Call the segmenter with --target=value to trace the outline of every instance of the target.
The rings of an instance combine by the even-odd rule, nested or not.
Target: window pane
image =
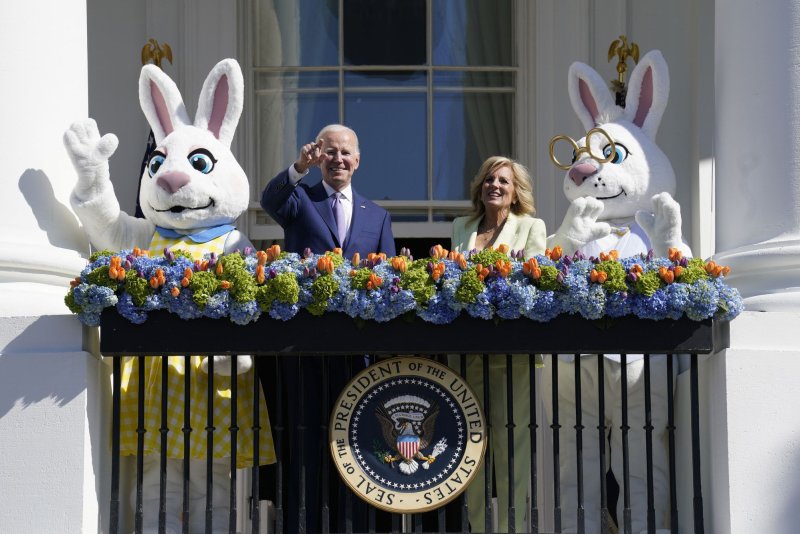
[[[513,157],[512,150],[513,124],[512,115],[513,99],[511,94],[437,93],[433,100],[434,171],[433,184],[435,200],[457,200],[469,198],[469,183],[485,158],[494,155],[502,155]]]
[[[256,91],[260,93],[267,92],[272,92],[295,91],[307,89],[329,89],[333,91],[338,91],[338,72],[332,71],[290,72],[260,72],[256,73],[255,84]]]
[[[255,53],[255,66],[315,66],[338,65],[338,2],[334,0],[256,0],[255,8],[256,12],[255,33],[257,37]]]
[[[327,124],[338,122],[338,101],[336,92],[328,93],[271,93],[259,95],[256,100],[257,104],[256,126],[257,130],[257,173],[262,186],[280,171],[286,168],[296,160],[300,146],[314,140],[320,129]],[[305,179],[311,183],[319,181],[321,177],[318,170],[312,170],[311,175]]]
[[[426,88],[427,78],[425,71],[376,71],[360,72],[347,72],[345,75],[345,86],[350,87],[411,87]]]
[[[433,0],[432,32],[433,30],[433,65],[484,66],[492,65],[505,66],[512,66],[512,42],[513,32],[512,5],[511,0],[464,0],[460,2],[449,0]]]
[[[351,65],[420,65],[426,63],[426,0],[344,0],[344,63]]]
[[[451,71],[438,71],[434,73],[433,82],[435,88],[451,87],[456,88],[466,87],[471,88],[506,88],[513,91],[514,76],[512,72],[484,72],[462,71]]]
[[[383,199],[422,200],[427,198],[426,99],[424,94],[400,93],[347,93],[345,100],[345,122],[358,133],[361,155],[360,166],[353,180],[354,188],[366,197],[374,200]]]

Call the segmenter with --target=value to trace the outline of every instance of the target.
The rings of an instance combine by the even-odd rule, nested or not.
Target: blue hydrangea
[[[119,314],[130,321],[135,324],[141,324],[145,322],[148,315],[146,310],[140,307],[134,305],[131,295],[125,292],[120,298],[117,304],[116,308]]]
[[[620,291],[611,293],[606,296],[606,315],[609,317],[616,318],[631,314],[631,300],[627,292]]]
[[[176,314],[183,319],[195,319],[203,316],[203,311],[194,302],[192,298],[193,292],[188,289],[184,289],[177,297],[173,297],[165,300],[167,308],[170,312]]]
[[[606,298],[606,294],[601,284],[590,284],[586,291],[585,295],[580,301],[579,312],[581,316],[587,319],[594,320],[603,317],[605,310]]]
[[[426,307],[417,307],[417,313],[419,317],[428,322],[436,324],[447,324],[453,321],[458,316],[459,312],[448,305],[448,304],[437,292],[428,302]]]
[[[662,320],[668,317],[670,307],[667,294],[664,288],[658,288],[650,298],[640,295],[634,295],[632,299],[631,308],[632,312],[638,317],[643,319]]]
[[[230,305],[230,320],[235,323],[241,325],[245,325],[258,319],[262,313],[256,301],[240,302],[232,301]]]
[[[717,310],[719,299],[719,292],[714,281],[706,279],[701,279],[691,286],[689,293],[689,299],[686,309],[686,316],[693,320],[698,321],[713,317]]]
[[[203,310],[203,315],[212,319],[216,319],[228,316],[230,311],[231,299],[228,290],[222,290],[209,296]]]
[[[744,307],[743,300],[738,290],[733,287],[727,286],[720,277],[715,280],[715,285],[718,291],[719,297],[719,303],[715,318],[719,320],[728,321],[733,319],[743,311]]]

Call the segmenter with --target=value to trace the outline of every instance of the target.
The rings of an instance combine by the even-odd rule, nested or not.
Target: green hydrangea
[[[146,297],[150,294],[151,290],[148,281],[138,276],[138,275],[132,268],[126,272],[125,289],[131,296],[133,301],[136,306],[141,306],[144,304]]]
[[[193,255],[189,252],[185,250],[179,249],[171,249],[171,251],[174,255],[176,259],[182,257],[192,261],[194,261],[194,259]]]
[[[209,271],[200,271],[194,273],[190,281],[189,287],[193,292],[192,299],[201,309],[204,308],[209,297],[217,290],[219,283],[214,273]]]
[[[607,273],[607,278],[603,285],[606,290],[612,292],[627,291],[627,286],[625,281],[626,273],[624,267],[617,261],[611,260],[607,260],[601,262],[595,266],[595,270]]]
[[[338,291],[339,287],[338,281],[332,276],[328,275],[324,275],[315,279],[311,286],[312,302],[307,306],[307,310],[313,315],[320,315],[324,312],[328,305],[328,300]]]
[[[78,314],[82,312],[82,307],[78,305],[75,301],[74,295],[73,291],[70,290],[67,294],[64,299],[65,304],[69,308],[72,313]]]
[[[688,284],[693,284],[700,280],[709,278],[708,274],[705,270],[705,264],[701,258],[693,258],[688,261],[687,267],[683,268],[681,275],[677,280],[680,282]]]
[[[646,271],[640,275],[634,285],[637,292],[648,297],[652,296],[655,292],[662,285],[662,281],[656,271]]]
[[[495,265],[498,260],[505,262],[509,259],[507,254],[496,251],[489,248],[486,248],[481,251],[471,256],[470,261],[476,264],[479,263],[485,266]]]
[[[460,280],[459,286],[455,293],[455,297],[458,301],[466,303],[474,303],[478,294],[479,294],[484,290],[485,286],[483,282],[479,277],[477,271],[474,269],[468,269],[462,273]]]
[[[351,289],[360,290],[366,289],[367,283],[369,280],[372,273],[371,269],[365,268],[356,269],[354,273],[350,278],[350,285]]]
[[[267,312],[271,309],[272,302],[276,300],[284,303],[293,304],[299,301],[299,285],[294,274],[288,272],[279,274],[273,279],[267,280],[265,284],[256,288],[254,292],[256,301],[262,311]]]
[[[110,278],[109,273],[109,266],[101,266],[90,272],[87,276],[87,281],[91,284],[107,287],[116,290],[118,286],[118,281]]]
[[[335,269],[341,267],[344,263],[345,261],[342,255],[331,253],[333,252],[326,252],[325,255],[331,258],[334,268]]]
[[[407,289],[411,291],[417,303],[424,306],[434,295],[436,291],[435,283],[428,272],[426,268],[428,260],[415,260],[407,271],[401,275],[399,285],[403,289]]]
[[[554,266],[540,266],[541,275],[538,281],[538,285],[540,289],[554,291],[560,290],[563,286],[557,279],[559,272]]]
[[[116,251],[112,251],[107,249],[96,251],[91,254],[89,258],[89,262],[92,263],[96,261],[101,257],[110,257],[116,255],[117,253]]]

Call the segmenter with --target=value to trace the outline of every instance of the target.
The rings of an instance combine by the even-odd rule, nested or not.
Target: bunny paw
[[[214,373],[223,376],[231,376],[233,373],[233,356],[215,355],[217,356],[213,356],[214,362]],[[237,359],[236,374],[243,374],[249,371],[253,365],[252,357],[247,355],[238,355]],[[201,370],[208,375],[208,357],[204,357],[201,363]]]
[[[582,197],[573,200],[565,215],[563,222],[555,234],[548,238],[548,247],[561,246],[565,254],[570,255],[590,242],[608,236],[611,229],[608,224],[597,220],[604,208],[603,202],[593,197]]]
[[[110,184],[108,161],[115,151],[118,145],[118,138],[113,134],[107,134],[101,137],[96,122],[92,119],[87,119],[72,124],[63,137],[63,142],[78,174],[78,182],[75,187],[75,194],[82,199],[89,199],[97,189],[106,184]]]
[[[682,219],[679,203],[673,199],[669,193],[663,192],[652,197],[653,213],[640,210],[636,214],[636,221],[643,228],[649,239],[654,253],[658,256],[667,256],[669,248],[679,248],[685,251],[689,249],[683,244],[682,235]]]

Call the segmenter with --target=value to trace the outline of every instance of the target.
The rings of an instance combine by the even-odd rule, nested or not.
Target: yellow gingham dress
[[[184,437],[183,433],[184,409],[185,358],[181,356],[168,356],[167,409],[168,413],[167,456],[174,459],[183,459]],[[208,376],[199,368],[203,357],[191,355],[190,416],[190,456],[195,459],[205,459],[207,440]],[[124,357],[122,365],[121,388],[121,455],[137,455],[137,434],[139,366],[135,357]],[[160,454],[162,357],[145,357],[144,442],[144,454]],[[258,379],[252,369],[246,373],[238,375],[237,434],[237,467],[242,468],[253,466],[253,399],[254,381]],[[214,412],[213,457],[217,459],[231,457],[231,377],[214,375]],[[202,259],[203,255],[211,252],[222,253],[228,233],[202,244],[176,239],[163,238],[156,231],[149,250],[158,251],[168,248],[190,252],[195,259]],[[275,463],[275,456],[270,424],[266,404],[262,393],[259,397],[259,465]]]

